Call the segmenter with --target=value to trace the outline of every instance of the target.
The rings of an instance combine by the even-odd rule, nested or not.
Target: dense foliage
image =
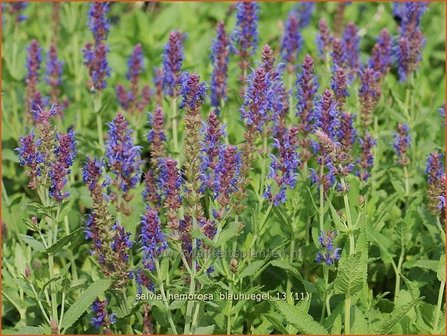
[[[441,3],[153,3],[12,3],[2,4],[2,320],[3,334],[92,334],[97,333],[158,334],[297,334],[445,334],[445,311],[445,125],[445,5]]]

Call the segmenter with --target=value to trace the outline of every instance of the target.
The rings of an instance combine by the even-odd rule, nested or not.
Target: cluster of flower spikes
[[[66,133],[57,133],[51,119],[57,114],[57,107],[53,106],[49,109],[43,109],[39,108],[35,110],[33,115],[35,127],[28,135],[20,138],[18,148],[20,165],[28,168],[26,173],[29,178],[29,182],[28,186],[32,189],[37,189],[41,187],[48,188],[48,193],[51,198],[57,202],[61,202],[69,196],[69,192],[63,190],[68,182],[67,177],[71,172],[70,169],[73,164],[76,154],[76,144],[74,131],[71,129]]]
[[[125,287],[130,276],[128,260],[129,256],[129,251],[132,246],[132,242],[130,238],[130,234],[126,233],[124,227],[115,221],[109,210],[109,206],[110,196],[105,192],[110,182],[109,177],[103,178],[104,163],[96,158],[87,157],[85,165],[83,169],[83,182],[87,185],[92,201],[91,213],[89,214],[86,222],[85,235],[86,239],[92,240],[92,247],[91,254],[96,257],[104,275],[112,278],[113,282],[112,287],[121,291]]]
[[[110,68],[107,59],[107,55],[109,51],[106,41],[110,27],[109,21],[106,17],[110,4],[106,2],[91,2],[89,10],[89,14],[88,25],[93,35],[94,41],[86,44],[83,49],[84,59],[84,63],[88,69],[89,77],[89,86],[92,91],[101,91],[107,87],[106,78],[110,76]]]
[[[446,202],[446,187],[446,179],[445,168],[443,163],[444,159],[443,155],[437,152],[433,152],[428,156],[426,170],[425,172],[427,176],[427,190],[428,206],[431,213],[435,215],[441,215],[445,218]]]
[[[398,68],[399,77],[401,81],[406,81],[409,75],[415,71],[422,58],[422,51],[425,44],[425,39],[420,29],[420,24],[421,18],[427,8],[427,4],[423,2],[405,2],[394,8],[401,20],[399,34],[397,41],[397,45],[394,46],[394,55]]]
[[[126,75],[127,80],[130,82],[130,89],[126,90],[122,84],[116,86],[116,96],[121,107],[127,112],[131,114],[142,113],[151,101],[151,91],[148,85],[145,85],[140,89],[140,76],[144,69],[144,62],[141,44],[137,44],[134,49],[128,60],[128,71]]]
[[[336,231],[330,231],[322,232],[321,231],[318,239],[321,247],[321,251],[317,252],[315,260],[318,263],[326,263],[327,265],[331,265],[335,263],[341,256],[341,248],[335,248],[334,250],[334,245],[333,241],[337,234]]]
[[[209,115],[207,120],[204,124],[202,132],[204,136],[201,142],[201,176],[202,182],[201,191],[205,192],[209,190],[213,199],[218,203],[213,205],[211,210],[215,219],[219,219],[223,217],[231,202],[231,196],[236,190],[241,164],[241,154],[236,146],[223,144],[224,126],[220,124],[218,117],[213,110]]]

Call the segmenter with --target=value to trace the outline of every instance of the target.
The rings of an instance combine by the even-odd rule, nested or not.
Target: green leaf
[[[256,260],[243,269],[239,275],[239,279],[242,279],[248,276],[252,276],[253,275],[262,267],[265,262],[262,260]]]
[[[374,333],[377,334],[387,334],[392,332],[394,326],[409,312],[416,307],[421,303],[423,298],[418,298],[420,299],[413,300],[406,304],[402,306],[397,308],[390,314],[388,314],[384,321],[379,325]]]
[[[45,246],[39,241],[38,241],[33,237],[27,235],[21,234],[20,235],[21,239],[34,250],[40,252],[45,250]]]
[[[340,335],[341,333],[342,324],[341,319],[341,315],[337,315],[331,329],[331,334]]]
[[[336,210],[332,204],[328,204],[330,205],[331,214],[336,228],[339,232],[346,232],[347,230]]]
[[[229,224],[227,228],[226,228],[219,234],[218,239],[219,237],[218,242],[217,241],[218,246],[223,246],[226,242],[232,238],[233,238],[238,234],[240,229],[240,225],[238,223],[234,222]]]
[[[369,333],[368,323],[365,317],[361,311],[358,307],[354,306],[352,319],[353,319],[351,330],[353,334],[364,335]]]
[[[204,327],[199,327],[194,330],[194,333],[199,335],[203,335],[212,334],[214,330],[215,325],[212,325]]]
[[[284,301],[276,301],[275,304],[276,307],[279,311],[285,318],[287,322],[297,328],[299,333],[306,334],[328,334],[327,330],[313,319],[311,315],[302,311],[295,306],[291,305]]]
[[[413,267],[417,267],[425,269],[434,271],[435,273],[438,269],[439,261],[435,260],[434,260],[420,259],[422,260],[417,260],[413,266]]]
[[[74,231],[69,234],[70,235],[65,236],[59,240],[45,251],[48,254],[54,254],[60,250],[61,249],[65,247],[71,242],[76,240],[77,236],[81,233],[83,229],[79,228]]]
[[[445,254],[443,254],[440,259],[437,271],[437,277],[439,281],[446,281],[446,276],[445,272],[446,264],[446,258]]]
[[[96,281],[89,286],[66,312],[64,318],[62,322],[61,327],[64,331],[72,326],[81,316],[92,304],[97,297],[102,295],[111,285],[111,279],[101,279]]]
[[[367,267],[366,262],[362,261],[362,257],[361,253],[357,253],[353,255],[345,255],[341,257],[338,271],[334,286],[336,292],[345,294],[350,293],[351,295],[356,293],[361,290],[363,286],[366,282],[367,272]]]

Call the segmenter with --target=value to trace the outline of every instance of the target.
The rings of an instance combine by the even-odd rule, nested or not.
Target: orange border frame
[[[336,1],[324,0],[297,1],[289,0],[243,0],[249,2],[318,2],[350,2],[346,0],[334,0]],[[234,0],[212,0],[208,1],[196,0],[155,0],[155,2],[177,3],[186,2],[238,2]],[[66,1],[62,0],[53,0],[49,1],[37,0],[31,0],[27,2],[35,3],[70,2],[93,2],[86,0],[70,0]],[[111,0],[107,1],[103,0],[96,0],[96,2],[126,2],[130,3],[135,2],[142,2],[137,0]],[[0,80],[0,116],[2,117],[2,112],[1,104],[3,96],[2,92],[3,76]],[[443,2],[447,8],[447,0],[412,0],[415,2]],[[0,166],[0,176],[2,176],[3,163],[2,150],[2,142],[0,142],[0,155],[1,159]],[[365,1],[359,0],[354,0],[355,3],[370,2],[384,2],[386,3],[394,1],[388,0],[379,0],[373,1],[369,0]],[[446,142],[444,145],[444,150],[447,154],[447,118],[444,118]],[[0,41],[0,75],[2,72],[2,38]],[[2,258],[2,230],[0,230],[0,255]],[[2,205],[3,199],[0,197],[0,220],[2,217]],[[17,0],[1,0],[1,3],[10,3],[17,2]],[[3,296],[2,294],[0,297],[0,313],[2,312]],[[447,40],[447,13],[445,18],[446,24],[444,33]],[[447,98],[447,75],[444,79],[446,84],[445,94],[445,98]],[[3,36],[3,25],[0,23],[0,36]],[[2,119],[0,117],[0,134],[2,134]],[[447,303],[447,291],[446,289],[444,294],[446,305]],[[2,320],[0,320],[0,335],[2,335]],[[447,230],[447,216],[443,227]],[[0,7],[0,15],[2,18],[3,12],[3,7]],[[1,257],[0,262],[0,267],[3,272],[2,262],[3,260]],[[2,276],[0,276],[0,289],[2,289]],[[445,54],[447,59],[447,43],[445,46]],[[447,168],[447,155],[445,155],[444,159]],[[447,60],[445,66],[445,72],[447,73]],[[397,0],[397,2],[408,2],[404,0]],[[447,324],[447,312],[445,316],[446,326]],[[351,334],[351,336],[362,336],[364,335],[359,335]],[[444,249],[447,251],[447,241]],[[447,193],[447,180],[446,182],[446,195]],[[78,334],[88,336],[91,334]],[[424,336],[429,334],[416,334]],[[69,336],[74,334],[64,334]],[[305,336],[315,336],[315,334]],[[368,334],[378,336],[378,334]],[[241,334],[232,334],[235,335],[243,335]],[[4,183],[2,179],[0,183]],[[446,273],[447,271],[447,263],[446,265]],[[119,334],[123,336],[127,334]],[[170,334],[162,334],[166,336]],[[405,334],[409,336],[413,334]]]

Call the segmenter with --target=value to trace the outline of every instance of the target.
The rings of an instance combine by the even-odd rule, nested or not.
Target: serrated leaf
[[[446,258],[445,254],[443,254],[440,259],[437,271],[437,277],[439,281],[446,281],[446,275],[445,271],[446,265]]]
[[[387,334],[392,332],[393,328],[411,309],[415,308],[422,302],[422,298],[418,298],[420,299],[410,301],[410,302],[402,306],[395,309],[392,313],[387,315],[385,319],[376,329],[375,334]]]
[[[340,335],[341,333],[342,324],[341,319],[341,315],[337,315],[331,329],[331,334]]]
[[[423,259],[416,261],[413,267],[417,267],[434,271],[435,273],[438,269],[439,261],[435,260],[432,260]]]
[[[33,249],[38,252],[44,251],[45,250],[45,246],[39,241],[38,241],[33,237],[27,235],[21,234],[20,235],[21,239],[28,245]]]
[[[100,279],[91,284],[81,295],[66,312],[62,321],[61,328],[65,331],[73,325],[81,316],[85,311],[87,311],[97,297],[102,295],[111,285],[111,279]]]
[[[296,267],[292,266],[288,260],[282,259],[278,259],[276,260],[272,260],[270,263],[271,266],[277,267],[289,272],[302,282],[303,280],[303,279],[301,275],[297,270]]]
[[[366,281],[367,273],[367,267],[366,263],[362,261],[362,257],[361,253],[355,253],[357,254],[342,256],[340,260],[339,265],[337,276],[334,284],[334,288],[337,293],[341,293],[345,294],[350,293],[351,295],[356,293],[361,290],[363,286]]]
[[[301,310],[297,307],[290,304],[284,301],[276,301],[275,305],[278,310],[283,315],[287,322],[297,328],[299,333],[306,334],[328,334],[327,330],[313,319],[312,316]]]
[[[50,254],[54,254],[60,250],[61,249],[65,247],[71,242],[76,240],[77,236],[81,233],[83,229],[79,228],[74,231],[69,234],[70,235],[65,236],[59,240],[45,251],[45,253]]]

